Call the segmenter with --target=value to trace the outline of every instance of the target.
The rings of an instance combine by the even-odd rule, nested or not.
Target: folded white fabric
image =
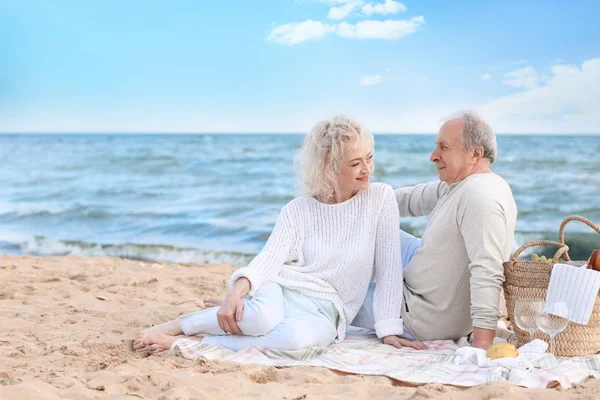
[[[600,286],[600,272],[591,269],[587,269],[587,264],[581,267],[577,267],[565,264],[555,264],[553,268],[546,299],[547,308],[547,312],[560,315],[561,313],[557,310],[553,310],[553,304],[566,304],[568,310],[567,319],[573,322],[586,325],[591,315]]]
[[[519,355],[517,358],[503,358],[492,360],[486,357],[486,351],[484,350],[472,347],[463,347],[456,350],[456,357],[454,361],[455,365],[461,365],[472,364],[477,365],[481,368],[502,367],[506,368],[510,370],[515,369],[521,369],[530,371],[539,366],[549,366],[557,362],[554,356],[544,354],[548,347],[547,343],[538,339],[536,339],[531,342],[522,346],[518,349]],[[543,363],[539,362],[543,359]]]

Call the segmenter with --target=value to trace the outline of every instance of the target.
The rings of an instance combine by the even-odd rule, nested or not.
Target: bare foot
[[[146,331],[140,331],[136,336],[136,340],[138,343],[133,346],[135,351],[139,352],[152,353],[158,353],[164,351],[170,350],[171,346],[178,338],[177,336],[172,336],[164,334],[156,333],[146,333]]]
[[[152,343],[148,344],[147,342],[149,337],[155,337],[155,335],[159,335],[171,337],[175,337],[184,333],[183,332],[179,318],[141,331],[137,333],[133,342],[133,349],[136,351],[145,352],[152,351],[149,347]]]
[[[203,300],[204,304],[206,308],[217,307],[223,306],[222,305],[224,300],[221,298],[208,297],[204,297]]]

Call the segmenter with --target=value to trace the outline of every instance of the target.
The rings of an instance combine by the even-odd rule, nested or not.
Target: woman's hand
[[[230,291],[225,297],[223,304],[217,312],[218,324],[223,331],[236,335],[241,335],[242,333],[237,324],[237,322],[241,321],[243,313],[243,302],[241,298],[237,293]]]
[[[397,348],[408,347],[418,350],[428,350],[427,346],[421,342],[417,341],[413,341],[406,339],[401,338],[395,335],[391,335],[383,337],[383,343],[386,344],[391,345]]]
[[[236,335],[243,335],[237,323],[242,320],[244,304],[242,298],[250,291],[250,282],[245,278],[240,278],[233,287],[226,295],[220,308],[217,312],[218,323],[220,328],[224,331]]]

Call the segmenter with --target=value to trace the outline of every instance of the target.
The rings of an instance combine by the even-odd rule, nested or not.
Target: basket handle
[[[519,255],[526,249],[530,247],[541,246],[552,246],[559,247],[552,259],[553,263],[558,263],[561,257],[567,253],[569,248],[566,244],[558,242],[547,240],[535,240],[537,241],[532,241],[525,244],[518,248],[515,252],[511,258],[511,261],[516,261]]]
[[[564,231],[565,227],[570,221],[577,220],[584,223],[592,228],[600,235],[600,227],[590,220],[584,217],[576,215],[572,215],[564,219],[561,224],[559,230],[559,241],[561,244],[565,244],[564,235]],[[571,261],[567,251],[564,255],[565,261]]]

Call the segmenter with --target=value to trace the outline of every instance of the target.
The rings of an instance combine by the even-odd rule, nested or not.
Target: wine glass
[[[516,324],[521,330],[529,333],[530,337],[530,342],[533,338],[533,334],[539,329],[536,323],[535,319],[539,312],[543,311],[544,303],[544,299],[518,299],[515,304],[514,315]]]
[[[565,329],[569,323],[568,316],[568,308],[566,303],[561,301],[549,303],[544,302],[542,309],[538,312],[535,318],[535,322],[539,329],[550,336],[550,353],[554,354],[555,350],[554,345],[554,337]]]

